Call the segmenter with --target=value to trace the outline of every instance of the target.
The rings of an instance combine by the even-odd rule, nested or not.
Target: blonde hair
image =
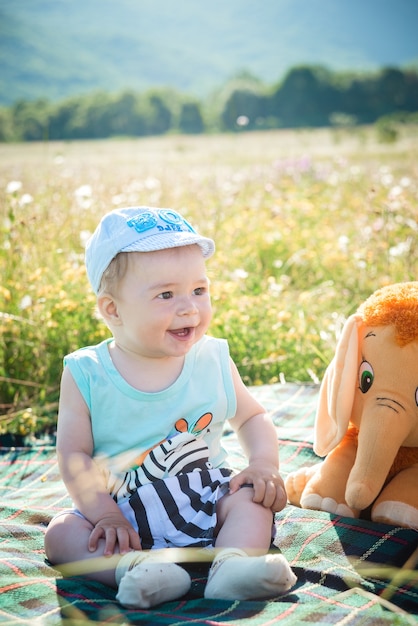
[[[102,295],[105,292],[114,295],[117,286],[126,274],[128,266],[128,258],[129,252],[120,252],[113,258],[105,270],[102,275],[98,292],[98,296]]]

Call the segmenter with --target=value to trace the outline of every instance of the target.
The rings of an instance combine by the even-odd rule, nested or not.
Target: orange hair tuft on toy
[[[418,339],[418,282],[405,282],[386,286],[378,290],[369,297],[359,308],[357,312],[362,318],[364,323],[368,326],[382,326],[393,325],[396,330],[396,339],[399,345],[403,346],[410,342]]]

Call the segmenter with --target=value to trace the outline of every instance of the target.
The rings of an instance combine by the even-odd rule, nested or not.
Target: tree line
[[[418,69],[385,68],[375,73],[362,74],[333,72],[321,66],[300,66],[291,69],[277,85],[266,86],[254,77],[245,73],[233,79],[203,102],[168,88],[151,89],[139,94],[129,90],[115,94],[100,92],[70,97],[54,104],[42,98],[35,101],[19,101],[9,107],[0,108],[0,141],[27,141],[89,139],[123,136],[145,136],[178,133],[234,132],[259,129],[314,127],[371,124],[385,116],[418,113]]]

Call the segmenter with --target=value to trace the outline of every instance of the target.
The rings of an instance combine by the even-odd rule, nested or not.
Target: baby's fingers
[[[114,554],[116,544],[119,538],[118,533],[116,529],[112,527],[113,528],[107,528],[105,532],[105,539],[104,556],[110,556]]]
[[[119,547],[119,551],[122,555],[130,551],[130,535],[129,530],[123,527],[119,527],[116,531],[117,542]]]
[[[133,529],[132,528],[129,532],[130,542],[130,547],[135,550],[142,550],[142,546],[140,538],[138,532],[137,532]]]
[[[281,485],[277,485],[275,488],[275,497],[273,503],[270,507],[273,512],[280,512],[285,506],[287,502],[287,496],[285,488]]]
[[[286,493],[282,485],[277,483],[273,480],[254,480],[254,494],[253,501],[263,505],[265,507],[270,509],[275,512],[282,510],[286,503],[287,498]]]
[[[255,500],[257,496],[257,491],[255,492],[254,501],[259,502],[266,508],[272,508],[276,498],[276,486],[273,481],[263,481],[259,487],[259,491],[260,495],[259,495],[257,500]]]
[[[99,526],[96,526],[92,531],[89,537],[88,546],[89,552],[93,552],[97,549],[99,540],[105,536],[104,529]]]
[[[105,556],[110,556],[114,554],[115,547],[117,539],[117,533],[115,528],[111,527],[106,529],[100,526],[96,526],[91,533],[89,538],[88,547],[89,551],[93,552],[97,550],[100,539],[104,539],[105,544],[103,554]]]
[[[253,487],[253,482],[251,477],[246,475],[243,471],[230,479],[229,486],[229,490],[231,494],[236,492],[242,487]]]

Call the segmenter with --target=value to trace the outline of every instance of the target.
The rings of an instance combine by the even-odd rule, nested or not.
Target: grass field
[[[94,299],[87,284],[83,264],[83,244],[101,216],[112,208],[137,204],[170,207],[182,212],[206,235],[215,238],[218,251],[208,263],[214,310],[211,334],[228,338],[232,355],[247,384],[320,380],[332,354],[342,323],[372,291],[388,283],[416,279],[418,266],[418,128],[405,127],[393,143],[378,143],[375,129],[288,131],[195,137],[174,136],[134,140],[10,145],[0,145],[1,276],[0,291],[0,432],[35,433],[54,423],[63,355],[77,347],[98,341],[107,336],[107,330],[94,315]]]

